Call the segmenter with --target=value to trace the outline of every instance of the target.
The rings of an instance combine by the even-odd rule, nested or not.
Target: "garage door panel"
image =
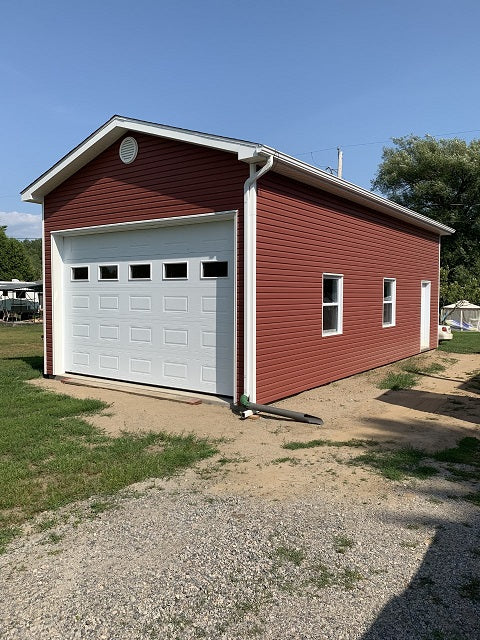
[[[233,255],[233,226],[231,222],[214,223],[145,231],[137,231],[66,238],[64,255],[65,273],[65,367],[67,371],[131,381],[231,395],[233,391]],[[228,278],[202,278],[202,262],[215,260],[228,261]],[[187,262],[188,279],[165,279],[164,264],[170,261]],[[131,280],[129,264],[150,264],[150,280]],[[100,265],[117,264],[118,280],[98,280]],[[72,281],[71,265],[89,266],[89,281]]]
[[[172,317],[172,314],[184,314],[189,311],[188,296],[168,295],[163,295],[163,311],[168,314]]]
[[[98,323],[97,327],[98,329],[98,339],[102,341],[119,341],[120,337],[120,328],[118,324],[104,323]]]
[[[72,337],[81,338],[90,338],[90,324],[76,323],[72,323],[71,327],[72,331]]]

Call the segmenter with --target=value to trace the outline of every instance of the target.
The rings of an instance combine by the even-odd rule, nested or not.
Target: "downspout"
[[[254,163],[250,164],[250,175],[244,184],[244,392],[252,401],[256,401],[256,230],[257,208],[256,204],[257,186],[257,180],[272,168],[275,159],[269,155],[266,164],[257,171]]]

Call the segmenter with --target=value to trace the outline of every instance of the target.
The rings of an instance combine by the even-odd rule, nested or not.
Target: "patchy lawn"
[[[27,380],[42,376],[42,325],[17,325],[0,327],[0,463],[0,553],[11,538],[20,533],[20,526],[37,513],[96,495],[108,495],[131,484],[152,477],[161,477],[170,475],[216,453],[216,449],[206,440],[190,435],[173,435],[163,432],[136,434],[124,434],[112,439],[82,418],[102,411],[108,406],[103,402],[93,399],[80,399],[43,390],[28,384]]]
[[[439,344],[438,350],[450,353],[470,354],[476,354],[480,353],[480,332],[465,332],[455,331],[453,334],[453,340],[443,341]]]

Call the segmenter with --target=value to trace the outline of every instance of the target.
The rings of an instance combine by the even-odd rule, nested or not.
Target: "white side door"
[[[431,281],[422,281],[421,286],[421,320],[420,343],[420,348],[421,350],[430,348],[430,322],[431,300]]]

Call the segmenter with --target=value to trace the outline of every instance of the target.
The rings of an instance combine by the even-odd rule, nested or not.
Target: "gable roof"
[[[46,195],[128,132],[137,132],[216,149],[237,155],[238,160],[248,163],[262,163],[271,155],[274,159],[273,171],[354,202],[371,208],[379,212],[441,235],[448,235],[455,233],[453,229],[375,194],[354,184],[331,175],[327,172],[270,147],[258,143],[215,135],[115,115],[28,186],[20,192],[22,200],[28,202],[41,203]]]

